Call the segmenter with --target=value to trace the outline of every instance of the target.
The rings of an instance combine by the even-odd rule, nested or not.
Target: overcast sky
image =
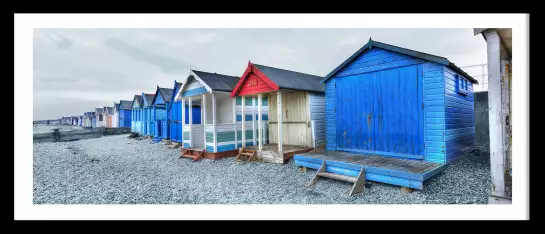
[[[189,66],[194,69],[210,72],[214,72],[241,77],[249,60],[256,63],[315,75],[324,76],[365,44],[371,36],[374,40],[448,58],[452,62],[460,66],[486,63],[486,44],[481,35],[473,35],[473,29],[34,29],[34,120],[43,119],[53,119],[61,116],[80,115],[87,111],[93,111],[95,107],[112,106],[114,101],[131,100],[135,94],[155,92],[156,86],[172,88],[174,80],[181,81],[186,76]],[[473,76],[481,71],[473,69],[467,72]]]

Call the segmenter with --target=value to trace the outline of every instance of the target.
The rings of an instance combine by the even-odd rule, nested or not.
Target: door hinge
[[[422,109],[424,109],[424,103],[422,103]]]

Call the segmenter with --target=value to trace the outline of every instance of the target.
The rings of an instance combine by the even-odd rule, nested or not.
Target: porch
[[[245,95],[236,98],[242,100],[239,102],[245,104],[240,106],[237,112],[244,113],[243,117],[238,118],[240,126],[247,126],[242,131],[242,141],[245,145],[239,144],[239,147],[257,151],[257,159],[264,162],[285,164],[295,154],[308,152],[316,147],[315,127],[314,121],[310,120],[309,101],[309,92],[289,90],[279,90],[277,91]],[[262,138],[258,138],[261,134]]]

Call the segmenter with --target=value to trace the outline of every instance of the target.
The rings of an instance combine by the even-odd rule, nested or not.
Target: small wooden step
[[[313,178],[306,186],[307,188],[315,184],[321,177],[325,177],[333,179],[340,180],[353,183],[352,187],[349,193],[349,197],[354,195],[355,194],[363,192],[364,187],[366,180],[365,176],[365,171],[363,167],[362,168],[359,173],[357,177],[353,177],[337,174],[326,172],[326,161],[324,161]]]
[[[242,158],[242,157],[246,157],[248,162],[251,161],[257,161],[256,155],[257,157],[257,152],[258,151],[249,149],[243,148],[239,151],[241,152],[236,156],[235,161],[243,161]]]
[[[348,176],[337,174],[326,172],[321,172],[317,173],[318,176],[325,177],[338,180],[344,181],[352,183],[355,183],[357,180],[357,178],[355,177]]]
[[[184,157],[193,159],[193,162],[198,161],[204,157],[205,150],[195,150],[191,149],[181,148],[181,153],[182,151],[180,158]]]

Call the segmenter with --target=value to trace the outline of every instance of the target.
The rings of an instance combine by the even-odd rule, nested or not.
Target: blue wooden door
[[[165,139],[169,139],[170,138],[169,135],[168,121],[167,120],[163,120],[162,122],[161,120],[161,137]]]
[[[414,158],[412,155],[422,155],[423,129],[422,121],[423,117],[423,110],[421,105],[422,85],[422,79],[417,65],[339,78],[336,84],[336,99],[337,149],[342,150],[354,151],[366,153],[374,153],[388,156]]]

